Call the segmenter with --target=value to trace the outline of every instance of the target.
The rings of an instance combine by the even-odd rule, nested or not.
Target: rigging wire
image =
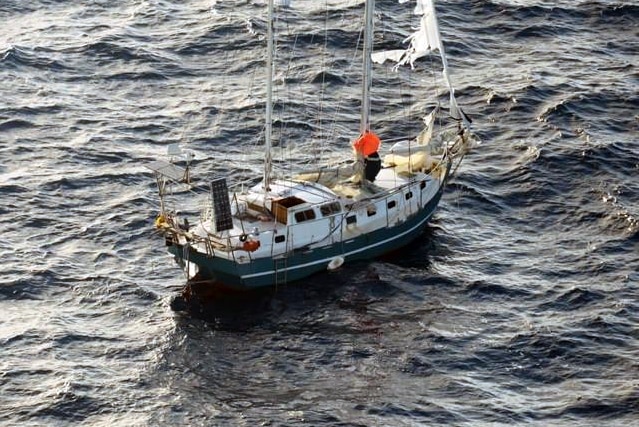
[[[319,109],[317,117],[319,132],[319,141],[321,141],[323,147],[328,146],[328,140],[324,141],[323,138],[323,125],[322,120],[324,109],[324,100],[326,85],[326,55],[328,51],[328,22],[329,24],[328,3],[326,0],[324,2],[324,42],[321,54],[321,68],[322,78],[321,87],[319,93]],[[319,161],[319,157],[315,160]]]

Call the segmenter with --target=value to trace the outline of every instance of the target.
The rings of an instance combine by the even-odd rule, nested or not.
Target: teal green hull
[[[313,274],[326,270],[330,261],[337,257],[341,257],[347,262],[370,259],[403,247],[421,235],[429,220],[435,211],[443,193],[443,184],[437,193],[424,208],[398,225],[378,230],[347,241],[312,249],[306,249],[292,252],[285,258],[276,259],[268,258],[254,260],[249,263],[241,264],[219,257],[211,257],[189,248],[188,259],[199,267],[198,280],[211,281],[233,289],[248,290],[298,281]],[[185,247],[174,243],[169,246],[169,251],[173,254],[180,265],[184,266]]]

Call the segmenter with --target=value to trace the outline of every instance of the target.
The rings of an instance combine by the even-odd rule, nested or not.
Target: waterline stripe
[[[431,217],[435,209],[414,227],[398,235],[388,239],[342,254],[342,256],[349,256],[387,243],[400,238],[420,227]],[[285,271],[289,271],[319,264],[328,262],[335,257],[330,257],[315,261],[279,270],[279,272]],[[250,274],[241,276],[241,279],[248,279],[268,275],[275,274],[277,270],[271,270],[266,272]]]

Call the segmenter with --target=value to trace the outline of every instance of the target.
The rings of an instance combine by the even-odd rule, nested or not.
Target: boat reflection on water
[[[216,329],[233,330],[245,330],[256,325],[264,325],[278,320],[284,312],[290,312],[285,317],[296,317],[307,310],[344,310],[360,314],[366,314],[370,304],[407,290],[397,283],[395,270],[399,267],[422,271],[428,275],[430,285],[442,279],[430,275],[432,254],[441,252],[438,241],[447,237],[438,232],[442,230],[436,224],[428,226],[419,238],[402,248],[379,257],[377,261],[369,262],[365,261],[348,265],[343,265],[333,271],[329,270],[312,276],[303,281],[297,281],[274,287],[262,287],[249,290],[235,289],[220,282],[212,282],[197,276],[186,282],[179,295],[174,296],[170,304],[173,311],[214,324]]]

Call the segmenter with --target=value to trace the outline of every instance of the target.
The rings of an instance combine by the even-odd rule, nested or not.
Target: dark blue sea
[[[442,0],[436,4],[458,102],[473,120],[473,131],[483,142],[464,159],[427,231],[409,246],[393,254],[246,297],[237,297],[198,312],[171,309],[186,280],[152,226],[159,209],[154,177],[144,164],[165,157],[168,144],[180,142],[195,153],[193,176],[203,182],[220,175],[236,182],[261,169],[260,138],[263,110],[264,0],[0,0],[0,426],[639,426],[639,3],[629,0]],[[278,16],[278,64],[276,94],[282,100],[289,86],[307,95],[277,102],[275,144],[301,164],[322,148],[350,150],[348,143],[358,133],[358,66],[351,64],[358,39],[362,0],[296,0]],[[411,113],[427,104],[430,75],[421,70],[432,61],[422,58],[402,96],[393,99],[391,75],[378,70],[372,120],[383,140],[413,127],[385,103],[407,102]],[[408,4],[377,0],[378,42],[391,49],[417,24]],[[282,129],[297,137],[298,146],[278,140]],[[319,120],[319,109],[333,119]]]

